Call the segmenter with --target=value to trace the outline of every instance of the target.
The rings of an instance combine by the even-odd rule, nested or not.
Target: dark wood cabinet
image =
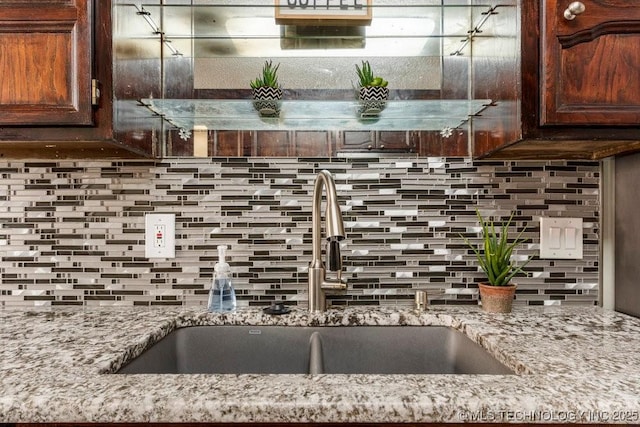
[[[498,139],[474,152],[478,157],[501,159],[530,159],[549,158],[572,159],[597,159],[640,150],[640,49],[640,9],[635,3],[624,0],[583,0],[575,13],[567,19],[563,15],[576,11],[577,3],[570,0],[539,0],[521,2],[521,52],[521,135],[515,143],[505,143],[507,139]]]
[[[626,0],[585,0],[581,2],[570,2],[566,0],[547,0],[543,3],[541,49],[542,54],[541,109],[541,125],[639,125],[640,121],[640,9],[637,3]]]
[[[124,141],[116,143],[113,136],[112,59],[112,0],[0,0],[0,158],[98,158],[147,157],[152,151],[151,145],[142,146]]]
[[[0,89],[0,124],[5,125],[89,125],[93,124],[91,100],[92,75],[91,71],[92,35],[90,24],[90,2],[83,0],[63,1],[0,1],[0,68],[2,72],[2,85]]]
[[[504,159],[552,158],[575,159],[595,159],[640,149],[640,8],[627,0],[583,0],[584,10],[570,20],[563,16],[573,2],[566,0],[514,1],[505,7],[492,8],[478,15],[478,22],[489,22],[499,30],[486,31],[493,36],[476,40],[472,55],[443,55],[442,64],[444,77],[440,92],[430,96],[443,99],[492,99],[492,106],[473,117],[473,125],[444,139],[439,132],[351,131],[275,132],[258,137],[253,132],[219,132],[208,136],[209,155],[240,155],[325,156],[343,152],[394,152]],[[129,101],[147,97],[201,98],[198,91],[182,83],[192,77],[192,58],[172,55],[170,59],[148,58],[114,58],[112,0],[0,0],[0,157],[127,157],[169,155],[193,155],[192,141],[173,140],[172,151],[157,141],[156,118],[148,129],[139,124],[134,113],[131,128],[114,125],[114,99]],[[148,70],[165,70],[172,79],[148,78]],[[92,103],[92,80],[102,89],[100,99]],[[114,67],[121,80],[114,85]],[[130,13],[135,19],[142,20],[142,14]],[[152,80],[157,88],[141,84]],[[129,120],[129,110],[119,114]]]

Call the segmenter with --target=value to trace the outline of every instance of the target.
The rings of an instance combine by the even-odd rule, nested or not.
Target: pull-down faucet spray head
[[[337,198],[337,194],[332,175],[327,171],[322,171],[319,176],[325,176],[324,173],[329,174],[327,179],[324,180],[324,184],[326,188],[327,198],[326,196],[327,202],[325,209],[326,223],[326,234],[327,240],[335,239],[340,240],[344,239],[345,235],[342,217],[342,213]],[[321,196],[321,190],[320,192],[320,198]]]
[[[342,269],[342,262],[340,250],[340,241],[343,238],[333,237],[328,239],[327,246],[327,258],[328,270],[334,272],[340,272]]]
[[[340,241],[344,239],[345,235],[341,211],[338,203],[335,189],[335,185],[332,178],[330,178],[327,188],[326,224],[327,244],[327,262],[329,271],[338,272],[342,270],[342,263],[340,251]]]

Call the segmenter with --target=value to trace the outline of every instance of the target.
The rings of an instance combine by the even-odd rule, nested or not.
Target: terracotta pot
[[[507,313],[511,312],[516,288],[516,285],[500,286],[492,286],[481,282],[479,285],[482,308],[485,311],[495,313]]]

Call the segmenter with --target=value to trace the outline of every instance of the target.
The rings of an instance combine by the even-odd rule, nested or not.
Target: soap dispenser
[[[214,276],[211,288],[209,293],[208,310],[212,312],[223,312],[236,310],[236,300],[235,291],[232,284],[229,264],[225,260],[227,246],[221,245],[217,247],[218,251],[218,261],[214,267]]]

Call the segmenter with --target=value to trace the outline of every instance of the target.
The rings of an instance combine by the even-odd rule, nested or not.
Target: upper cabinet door
[[[638,125],[640,121],[640,5],[638,1],[620,0],[584,0],[577,2],[566,0],[542,0],[542,17],[541,52],[542,58],[541,125]]]
[[[0,125],[92,125],[91,88],[91,48],[92,44],[89,17],[91,0],[0,0]]]

